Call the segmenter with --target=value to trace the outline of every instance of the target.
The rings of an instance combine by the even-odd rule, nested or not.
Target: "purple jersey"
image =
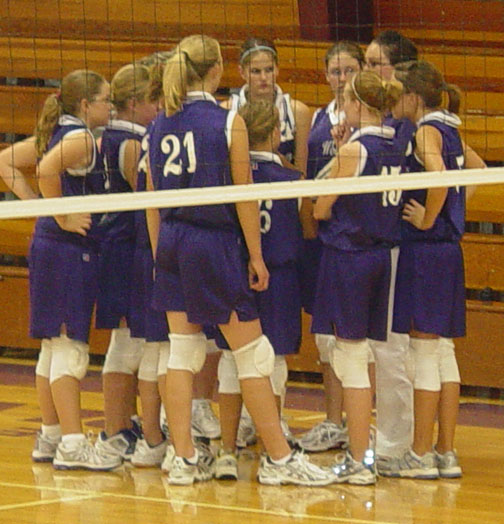
[[[299,216],[298,199],[286,199],[284,200],[269,200],[261,201],[260,208],[261,230],[262,250],[265,263],[269,266],[277,266],[297,261],[299,257],[302,243],[302,231]],[[274,154],[265,152],[251,151],[251,162],[254,183],[266,183],[299,180],[301,175],[299,172],[283,167],[280,158]]]
[[[107,192],[114,193],[131,192],[132,189],[127,180],[124,173],[124,148],[129,140],[135,140],[140,141],[145,133],[145,127],[134,123],[122,120],[112,120],[107,126],[102,136],[101,143],[101,151],[104,159],[105,173],[106,177],[105,184],[105,188]],[[104,225],[108,228],[107,237],[115,240],[119,239],[132,238],[134,231],[134,211],[128,212],[114,212],[105,214],[103,220]]]
[[[386,191],[379,193],[369,193],[340,196],[333,206],[331,219],[321,224],[319,235],[324,245],[347,251],[365,250],[382,247],[391,247],[399,242],[400,234],[400,209],[401,191]],[[355,176],[389,175],[399,173],[401,157],[394,147],[394,129],[386,126],[379,127],[371,126],[358,130],[351,136],[349,143],[356,141],[360,143],[360,152],[359,163]]]
[[[46,152],[52,149],[65,137],[75,134],[79,134],[86,131],[92,139],[93,154],[90,165],[84,168],[76,169],[69,169],[60,174],[62,196],[78,196],[96,194],[101,194],[105,192],[105,184],[103,159],[98,150],[95,139],[83,121],[76,117],[69,115],[63,115],[59,119],[47,148]],[[53,217],[42,217],[37,219],[34,235],[53,238],[70,242],[78,245],[96,247],[95,245],[103,236],[105,230],[102,224],[103,214],[92,214],[92,225],[86,236],[62,230]]]
[[[294,114],[291,105],[291,99],[289,94],[284,94],[279,86],[275,85],[275,105],[279,111],[279,115],[281,136],[281,141],[278,152],[286,157],[289,162],[294,162],[295,146],[295,140],[296,126]],[[237,111],[241,107],[249,101],[247,95],[247,86],[243,86],[238,94],[233,94],[230,99],[231,103],[231,110]]]
[[[402,235],[403,241],[459,241],[464,233],[465,225],[465,187],[450,187],[444,204],[432,228],[423,232],[405,221],[402,227]],[[418,127],[428,125],[437,129],[442,137],[442,157],[446,170],[456,170],[465,168],[464,152],[458,129],[461,122],[457,116],[446,111],[436,111],[423,117],[418,123]],[[412,198],[425,205],[427,190],[406,191],[403,198],[405,202]],[[410,172],[420,172],[426,170],[415,155],[411,154],[408,158],[408,167]]]
[[[330,161],[336,155],[337,149],[331,134],[332,127],[340,124],[344,119],[344,112],[336,112],[336,104],[334,99],[327,107],[316,111],[313,117],[308,142],[308,152],[307,175],[307,179],[320,179],[325,178],[329,175],[328,165]]]
[[[180,111],[169,117],[161,113],[153,123],[150,135],[150,143],[158,146],[149,148],[149,160],[154,188],[158,190],[223,186],[232,184],[229,156],[232,123],[236,113],[221,108],[210,94],[201,92],[191,92]],[[161,217],[164,222],[175,220],[210,228],[238,231],[238,225],[235,207],[232,203],[215,205],[195,206],[164,209],[160,210]]]

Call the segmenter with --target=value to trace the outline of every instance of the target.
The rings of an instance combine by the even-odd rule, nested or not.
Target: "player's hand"
[[[91,227],[91,223],[92,221],[90,213],[74,213],[76,214],[63,215],[55,217],[58,224],[63,230],[79,234],[83,236],[87,236],[87,232]]]
[[[349,125],[345,121],[341,123],[332,127],[330,132],[335,144],[338,149],[346,143],[347,143],[351,135],[351,129]]]
[[[261,258],[255,260],[251,259],[248,266],[249,276],[249,287],[255,291],[263,291],[267,289],[269,284],[269,273],[267,269],[263,259]]]
[[[421,230],[425,230],[424,223],[425,207],[417,201],[411,198],[405,205],[402,212],[402,219],[410,223],[417,228]]]

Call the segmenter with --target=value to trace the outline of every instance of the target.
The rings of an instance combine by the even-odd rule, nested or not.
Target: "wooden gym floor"
[[[337,485],[321,488],[273,487],[259,485],[254,478],[259,450],[255,448],[242,452],[239,462],[240,480],[234,483],[213,481],[189,487],[169,487],[159,470],[125,467],[114,473],[66,472],[54,471],[51,465],[31,463],[30,456],[34,435],[40,423],[33,381],[34,361],[0,357],[0,524],[187,524],[225,524],[243,521],[250,524],[317,523],[329,522],[357,524],[376,523],[389,524],[454,523],[459,524],[504,523],[504,401],[465,397],[461,401],[460,425],[457,432],[457,446],[464,473],[462,480],[427,481],[380,479],[375,487],[360,487]],[[299,433],[323,419],[323,398],[320,385],[289,382],[286,414],[293,433]],[[93,368],[83,383],[82,407],[85,429],[97,433],[103,424],[102,401],[98,368]],[[315,462],[330,464],[333,453],[312,456]]]

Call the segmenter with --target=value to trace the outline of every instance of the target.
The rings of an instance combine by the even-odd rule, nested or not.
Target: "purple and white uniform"
[[[465,336],[465,297],[464,268],[460,240],[464,232],[465,220],[465,187],[450,187],[444,204],[432,228],[423,232],[405,221],[402,225],[402,238],[396,286],[393,330],[402,333],[408,333],[412,326],[419,331],[449,338]],[[417,123],[418,127],[425,125],[434,126],[442,135],[442,157],[447,170],[463,169],[465,164],[462,144],[458,130],[461,121],[457,116],[446,111],[436,111],[425,116]],[[427,190],[405,191],[404,202],[413,198],[425,206]],[[408,160],[410,172],[424,171],[424,167],[415,156],[411,155]]]
[[[163,342],[168,340],[168,327],[165,313],[153,309],[151,305],[153,284],[154,264],[151,245],[147,228],[145,210],[137,210],[135,214],[135,248],[133,262],[133,276],[130,299],[130,312],[129,325],[132,337],[144,338],[149,342]],[[149,143],[150,123],[142,140],[141,147],[141,155],[138,166],[137,183],[137,191],[146,191],[147,161]]]
[[[283,355],[297,353],[301,339],[301,295],[298,265],[302,244],[302,232],[297,198],[286,200],[269,200],[261,201],[260,208],[262,253],[270,274],[269,286],[266,291],[255,293],[256,301],[263,331],[272,344],[277,355]],[[302,173],[283,167],[278,155],[266,152],[250,151],[253,179],[255,183],[267,183],[299,180]]]
[[[97,292],[99,249],[104,230],[100,224],[102,214],[93,214],[91,227],[86,236],[62,230],[53,217],[42,217],[37,220],[29,254],[30,284],[30,335],[34,338],[50,338],[60,336],[61,327],[65,324],[67,337],[88,343],[91,319]],[[46,152],[57,146],[64,137],[85,132],[92,138],[93,150],[91,164],[85,168],[68,170],[60,174],[62,192],[62,196],[73,196],[104,193],[104,179],[103,160],[97,148],[95,140],[83,121],[73,116],[63,115],[59,119],[47,148]]]
[[[327,333],[328,326],[332,326],[339,337],[346,339],[362,339],[387,340],[387,317],[391,266],[390,249],[399,242],[400,191],[386,191],[382,193],[372,193],[340,196],[333,206],[331,219],[320,226],[319,234],[323,244],[323,250],[319,273],[314,309],[312,331],[316,333]],[[358,141],[360,145],[359,164],[354,176],[386,175],[399,172],[401,159],[394,147],[394,130],[387,126],[378,127],[370,126],[358,130],[351,136],[349,143]]]
[[[281,135],[281,141],[278,152],[285,156],[289,162],[294,163],[296,123],[291,104],[291,98],[289,94],[284,94],[280,87],[276,84],[275,89],[275,98],[274,102],[279,112],[280,127]],[[244,85],[238,94],[232,94],[230,98],[231,104],[231,110],[236,111],[245,104],[249,102],[247,95],[248,86]]]
[[[160,311],[185,311],[190,322],[198,324],[227,324],[233,310],[243,322],[258,318],[253,294],[248,285],[248,278],[241,238],[241,232],[234,205],[228,204],[160,209],[161,222],[156,260],[156,274],[153,293],[153,306]],[[229,155],[232,125],[236,113],[221,108],[210,94],[202,92],[190,92],[180,111],[169,117],[161,113],[153,123],[150,136],[149,161],[155,190],[232,185]]]
[[[106,233],[101,246],[101,251],[99,273],[99,286],[96,311],[96,327],[108,329],[119,328],[122,317],[126,319],[129,327],[129,309],[132,278],[133,259],[135,236],[133,211],[105,213],[103,217],[103,223],[106,228]],[[106,178],[105,185],[106,191],[112,193],[132,192],[132,189],[124,174],[124,150],[129,140],[135,140],[140,141],[145,133],[145,127],[128,121],[120,120],[111,120],[105,129],[101,141],[101,150],[104,161]]]
[[[330,162],[338,151],[331,134],[331,128],[342,123],[345,117],[344,112],[336,110],[336,101],[334,100],[324,108],[318,109],[313,115],[308,143],[307,179],[326,179],[330,172],[331,166]],[[318,275],[318,271],[322,254],[322,243],[319,237],[312,239],[303,239],[303,251],[300,263],[300,270],[302,277],[302,300],[303,308],[307,313],[312,314]],[[327,334],[333,334],[330,328]]]

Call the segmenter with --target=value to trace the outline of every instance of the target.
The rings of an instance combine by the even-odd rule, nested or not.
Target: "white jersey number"
[[[171,134],[164,136],[161,142],[161,149],[164,154],[169,155],[164,165],[163,174],[166,178],[170,174],[178,176],[182,175],[182,160],[179,159],[181,151],[181,146],[179,138],[176,135]],[[194,142],[194,136],[192,131],[190,131],[185,134],[182,145],[186,151],[189,164],[187,168],[187,173],[194,173],[197,165]]]
[[[383,191],[382,196],[382,206],[387,207],[390,205],[395,206],[399,205],[402,193],[402,190],[393,190]],[[381,174],[382,176],[395,175],[400,175],[400,166],[383,166]]]
[[[273,200],[267,200],[260,203],[260,229],[262,234],[266,234],[270,231],[272,224],[272,220],[270,212],[273,207]]]

